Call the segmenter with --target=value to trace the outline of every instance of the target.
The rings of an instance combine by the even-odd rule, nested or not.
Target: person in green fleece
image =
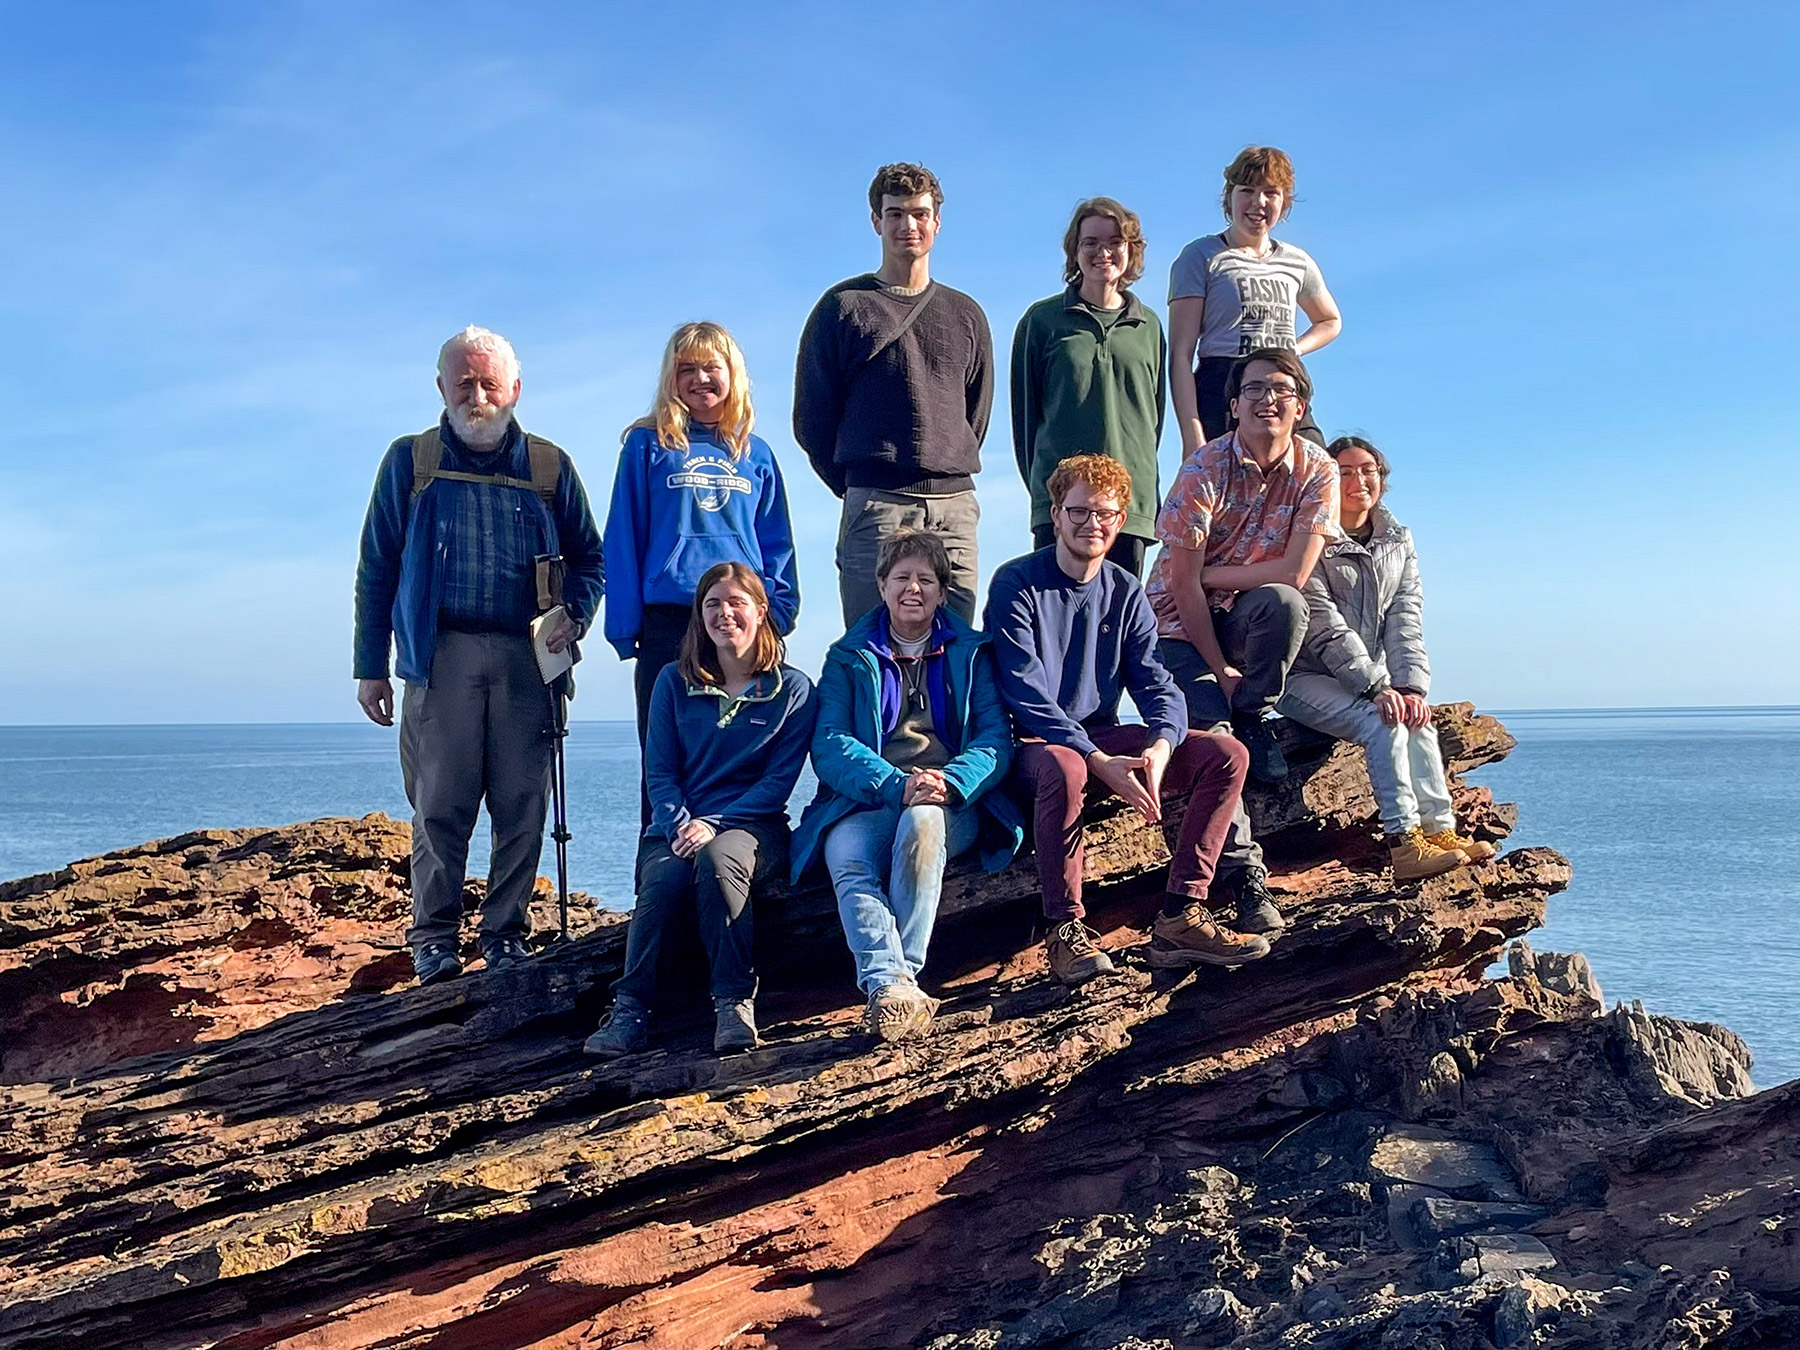
[[[1133,484],[1125,522],[1108,557],[1140,578],[1161,497],[1157,453],[1163,423],[1167,374],[1165,337],[1158,316],[1129,289],[1143,273],[1146,246],[1139,217],[1110,197],[1093,197],[1078,204],[1063,238],[1066,290],[1029,307],[1016,329],[1011,356],[1012,423],[1016,461],[1030,493],[1034,545],[1042,549],[1055,540],[1047,482],[1062,460],[1081,454],[1102,453],[1127,468]]]

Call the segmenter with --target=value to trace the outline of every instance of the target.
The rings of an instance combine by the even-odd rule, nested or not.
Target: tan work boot
[[[1386,836],[1394,879],[1398,881],[1409,881],[1440,875],[1465,864],[1467,860],[1461,852],[1438,848],[1426,839],[1421,828],[1416,826],[1402,834]]]
[[[886,1043],[924,1036],[932,1024],[939,1001],[928,996],[914,984],[895,982],[880,987],[870,994],[862,1022],[863,1031],[876,1040]]]
[[[1426,836],[1426,842],[1439,849],[1461,853],[1469,862],[1482,862],[1493,858],[1497,851],[1492,843],[1475,840],[1462,836],[1453,827]]]
[[[1194,900],[1177,916],[1158,915],[1153,926],[1153,939],[1145,958],[1150,966],[1166,969],[1206,965],[1233,967],[1262,958],[1270,952],[1270,945],[1263,936],[1236,932],[1217,923],[1203,904]]]
[[[1055,977],[1065,985],[1077,986],[1100,975],[1112,973],[1115,968],[1111,960],[1096,944],[1097,934],[1078,920],[1070,920],[1061,924],[1053,930],[1046,942],[1048,964]]]

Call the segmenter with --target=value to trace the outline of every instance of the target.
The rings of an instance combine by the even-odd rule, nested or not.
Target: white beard
[[[488,451],[498,447],[505,438],[510,422],[511,406],[497,407],[489,404],[486,414],[477,416],[468,408],[460,407],[448,409],[448,413],[452,428],[467,447],[477,451]]]

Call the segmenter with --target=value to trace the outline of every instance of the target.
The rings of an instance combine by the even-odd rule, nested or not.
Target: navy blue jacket
[[[1177,747],[1187,736],[1187,709],[1182,693],[1154,652],[1157,640],[1155,618],[1139,582],[1126,570],[1107,560],[1093,579],[1080,584],[1060,569],[1054,545],[1003,564],[991,580],[983,623],[997,657],[1001,692],[1019,734],[1088,754],[1096,750],[1088,729],[1118,724],[1120,700],[1126,692],[1153,733]]]
[[[535,537],[537,553],[561,553],[565,560],[564,605],[584,634],[599,610],[605,584],[601,535],[572,461],[564,452],[553,504],[549,506],[529,490],[435,479],[413,497],[413,435],[392,442],[380,466],[363,528],[355,588],[354,676],[362,680],[388,677],[390,642],[395,650],[395,673],[406,682],[429,683],[455,503],[464,493],[494,494],[523,516],[524,537]],[[504,464],[489,456],[475,462],[444,419],[440,423],[443,451],[441,469],[530,480],[529,454],[525,436],[514,427],[504,447]]]
[[[653,816],[645,834],[672,840],[689,819],[702,819],[719,831],[753,824],[786,826],[786,807],[807,757],[817,711],[812,684],[803,672],[785,664],[756,677],[742,694],[733,699],[719,686],[690,686],[675,662],[662,669],[654,687],[646,731],[645,778]]]
[[[899,717],[899,670],[892,656],[885,607],[875,608],[858,620],[827,652],[819,687],[819,715],[812,742],[812,759],[820,788],[795,833],[791,855],[794,880],[821,854],[824,834],[840,820],[858,810],[901,805],[907,773],[884,760],[880,750]],[[963,802],[976,804],[982,815],[981,860],[987,871],[1003,869],[1023,842],[1022,818],[1011,799],[998,790],[1012,758],[1012,740],[987,638],[948,609],[937,610],[934,637],[943,655],[928,658],[934,725],[953,756],[941,771]]]

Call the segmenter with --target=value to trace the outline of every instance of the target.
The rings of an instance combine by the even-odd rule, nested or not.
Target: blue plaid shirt
[[[415,501],[412,496],[412,436],[393,442],[379,472],[364,527],[356,585],[355,675],[361,679],[387,676],[390,644],[397,648],[396,674],[409,681],[427,681],[440,625],[525,633],[536,611],[535,557],[560,551],[565,560],[564,603],[584,634],[597,614],[605,587],[600,533],[575,468],[565,453],[553,502],[548,506],[530,490],[435,479]],[[439,423],[443,470],[530,480],[527,439],[514,422],[500,448],[477,456],[457,439],[446,418]]]

